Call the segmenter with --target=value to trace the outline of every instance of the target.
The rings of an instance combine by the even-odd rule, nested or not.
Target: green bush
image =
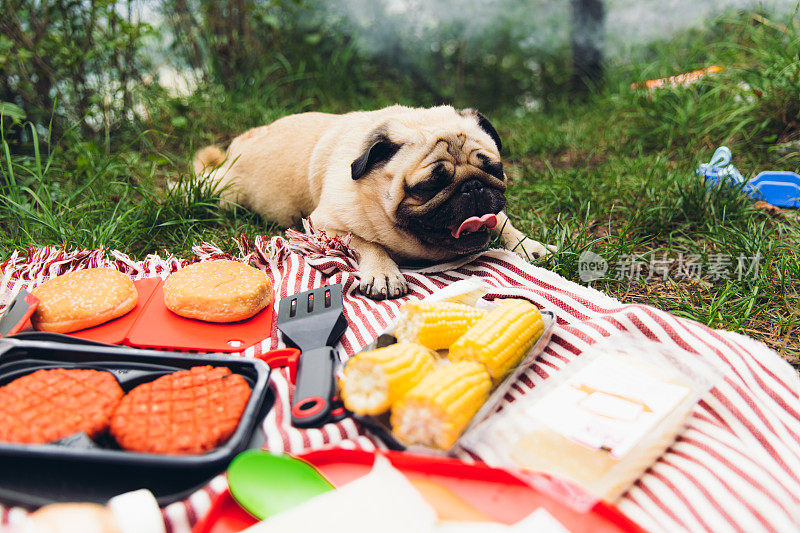
[[[0,101],[20,106],[42,133],[47,130],[52,117],[52,128],[57,134],[78,123],[83,134],[109,136],[113,128],[128,118],[134,104],[135,94],[148,63],[141,53],[142,43],[152,30],[149,25],[136,19],[133,0],[107,0],[91,2],[65,2],[22,0],[8,0],[3,2],[0,20]]]

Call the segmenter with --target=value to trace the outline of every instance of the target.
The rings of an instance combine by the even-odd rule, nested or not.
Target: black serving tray
[[[31,445],[0,442],[0,501],[8,505],[37,506],[55,502],[72,501],[104,502],[117,494],[142,488],[148,488],[162,506],[184,498],[226,469],[231,460],[241,451],[264,444],[261,432],[255,431],[275,402],[274,392],[269,386],[270,368],[261,360],[220,354],[183,354],[105,345],[61,335],[37,333],[0,339],[0,387],[22,376],[43,368],[86,368],[109,371],[116,377],[125,393],[136,386],[173,372],[201,365],[224,366],[243,377],[253,390],[238,426],[229,440],[218,448],[201,455],[167,455],[122,451],[110,437],[100,437],[93,443],[80,434],[52,444]]]

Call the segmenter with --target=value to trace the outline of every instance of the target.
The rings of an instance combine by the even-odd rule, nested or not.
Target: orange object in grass
[[[666,87],[675,87],[689,85],[706,76],[724,71],[724,67],[716,65],[712,65],[707,67],[676,75],[657,79],[653,79],[631,84],[631,89],[654,89]]]

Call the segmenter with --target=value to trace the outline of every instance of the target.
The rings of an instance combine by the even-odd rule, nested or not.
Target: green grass
[[[800,138],[800,45],[797,16],[779,20],[747,12],[718,22],[709,33],[689,32],[669,42],[655,44],[628,63],[610,66],[607,88],[583,103],[553,100],[546,112],[499,111],[490,117],[503,138],[510,185],[508,212],[520,229],[535,239],[559,245],[559,253],[539,263],[574,281],[580,281],[578,257],[589,250],[608,260],[609,273],[591,285],[626,302],[648,303],[716,327],[743,332],[769,344],[795,365],[800,361],[800,254],[800,219],[790,211],[770,215],[730,188],[707,189],[693,172],[699,163],[708,161],[715,147],[726,142],[734,151],[734,162],[746,177],[766,169],[800,171],[799,150],[780,152],[775,145]],[[17,154],[4,134],[0,156],[0,256],[44,244],[120,249],[137,258],[167,250],[189,257],[192,246],[209,240],[234,253],[234,238],[242,234],[278,234],[282,231],[244,210],[220,210],[217,193],[188,174],[189,155],[198,147],[213,142],[224,144],[244,129],[269,122],[285,114],[310,110],[336,111],[386,105],[397,98],[368,101],[349,90],[339,98],[319,90],[286,91],[298,78],[311,76],[299,65],[286,65],[284,82],[268,82],[253,91],[230,93],[211,86],[186,99],[171,99],[162,94],[150,94],[147,117],[118,131],[107,151],[103,143],[83,142],[72,132],[52,142],[50,152]],[[724,73],[689,87],[648,92],[630,90],[630,82],[682,72],[713,63],[727,66]],[[645,267],[650,258],[690,258],[699,265],[701,276],[681,276],[681,271],[651,272]],[[734,268],[738,257],[759,257],[757,273],[738,279]],[[732,259],[730,279],[715,279],[708,274],[721,255]],[[187,194],[171,194],[163,188],[165,180],[182,180]],[[629,271],[634,260],[641,276],[618,278],[619,269]],[[430,105],[408,94],[402,103]]]
[[[164,157],[127,150],[109,156],[92,143],[71,143],[69,148],[57,148],[46,157],[39,153],[28,156],[10,157],[9,143],[3,138],[3,175],[4,183],[0,191],[0,219],[2,256],[7,257],[13,249],[22,250],[34,245],[55,244],[92,248],[100,245],[129,252],[135,257],[167,250],[188,255],[192,246],[203,241],[228,241],[241,233],[254,234],[272,230],[254,214],[242,209],[231,211],[221,210],[218,205],[218,193],[208,183],[200,182],[185,171],[185,162],[176,163]],[[165,167],[177,170],[172,176],[186,194],[168,191],[164,185]]]

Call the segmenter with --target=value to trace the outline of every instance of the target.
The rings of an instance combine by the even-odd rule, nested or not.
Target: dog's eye
[[[427,180],[441,186],[445,185],[446,183],[450,181],[450,175],[444,165],[438,163],[432,172],[431,179]]]
[[[438,163],[432,172],[430,178],[427,179],[411,187],[410,190],[413,194],[421,195],[429,194],[441,190],[449,183],[451,178],[444,165]]]
[[[502,181],[504,179],[503,166],[502,162],[498,161],[492,161],[486,154],[480,153],[476,155],[480,160],[482,169],[489,174],[494,176]]]

